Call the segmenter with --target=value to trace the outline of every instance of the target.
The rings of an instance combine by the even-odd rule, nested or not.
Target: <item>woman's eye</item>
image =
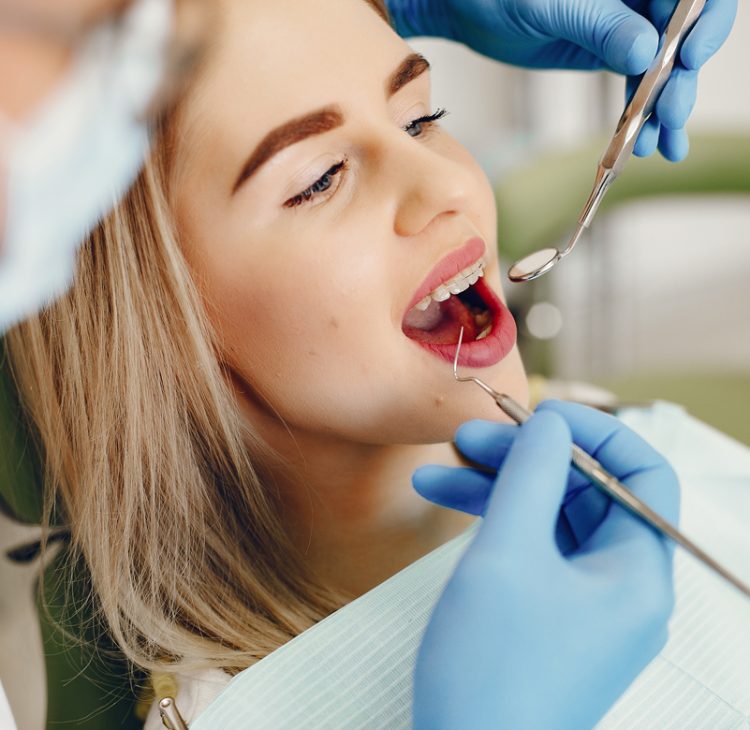
[[[430,115],[420,117],[412,121],[403,128],[406,133],[413,137],[417,137],[423,134],[424,130],[447,115],[447,110],[443,109],[438,109],[436,112]]]
[[[346,169],[347,160],[343,160],[330,168],[320,178],[307,188],[283,203],[285,208],[294,208],[312,201],[330,190],[339,174]],[[447,115],[448,111],[439,108],[436,112],[413,120],[402,129],[412,137],[419,137],[432,125]]]
[[[315,182],[307,188],[284,203],[284,207],[289,208],[293,208],[308,202],[320,195],[327,192],[332,186],[336,177],[346,168],[346,159],[332,166],[328,171],[327,171]]]

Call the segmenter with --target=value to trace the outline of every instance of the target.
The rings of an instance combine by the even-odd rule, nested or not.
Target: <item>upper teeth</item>
[[[481,259],[471,266],[461,271],[449,280],[440,285],[416,305],[416,308],[421,311],[425,311],[433,300],[439,302],[445,301],[452,295],[458,294],[466,290],[477,282],[479,278],[484,276],[485,261]]]

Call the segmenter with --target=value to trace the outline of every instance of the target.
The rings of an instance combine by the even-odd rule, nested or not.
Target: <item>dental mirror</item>
[[[512,265],[508,273],[509,279],[514,282],[525,282],[530,281],[542,275],[551,269],[558,260],[559,252],[556,248],[545,248],[528,255],[517,261]]]
[[[608,188],[621,173],[632,153],[641,130],[653,113],[656,103],[673,70],[683,42],[694,26],[706,5],[707,0],[679,0],[675,5],[661,40],[660,51],[636,88],[621,117],[609,144],[598,164],[594,186],[578,221],[578,226],[565,249],[546,248],[531,254],[517,261],[509,270],[509,279],[514,282],[527,282],[542,276],[572,251],[584,230],[588,228]]]
[[[507,274],[510,280],[517,283],[531,281],[545,274],[561,260],[571,252],[587,225],[579,223],[578,228],[566,247],[562,250],[555,248],[545,248],[527,255],[514,263]]]

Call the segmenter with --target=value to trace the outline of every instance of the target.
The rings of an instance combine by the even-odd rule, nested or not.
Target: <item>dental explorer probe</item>
[[[750,599],[750,587],[726,569],[630,491],[626,486],[610,473],[595,459],[577,445],[573,444],[571,461],[575,468],[603,492],[619,504],[663,535],[671,539],[730,583]],[[526,422],[533,414],[507,395],[499,393],[478,378],[472,377],[458,377],[458,358],[463,338],[463,327],[461,329],[453,366],[454,378],[459,382],[474,382],[492,397],[501,410],[520,425]]]
[[[512,282],[526,282],[540,277],[571,252],[585,230],[589,227],[607,190],[622,171],[633,150],[641,129],[650,117],[675,65],[682,44],[702,13],[707,0],[680,0],[676,5],[661,39],[659,52],[640,82],[619,121],[614,134],[598,165],[593,189],[578,220],[578,227],[564,249],[546,248],[525,256],[511,266],[508,276]]]

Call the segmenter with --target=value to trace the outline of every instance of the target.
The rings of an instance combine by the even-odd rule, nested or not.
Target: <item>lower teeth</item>
[[[487,337],[490,333],[492,329],[492,325],[490,325],[484,329],[475,339],[475,341],[478,341],[483,339]]]
[[[485,307],[473,306],[469,306],[469,310],[473,317],[477,328],[483,328],[490,324],[492,319],[492,314]]]

